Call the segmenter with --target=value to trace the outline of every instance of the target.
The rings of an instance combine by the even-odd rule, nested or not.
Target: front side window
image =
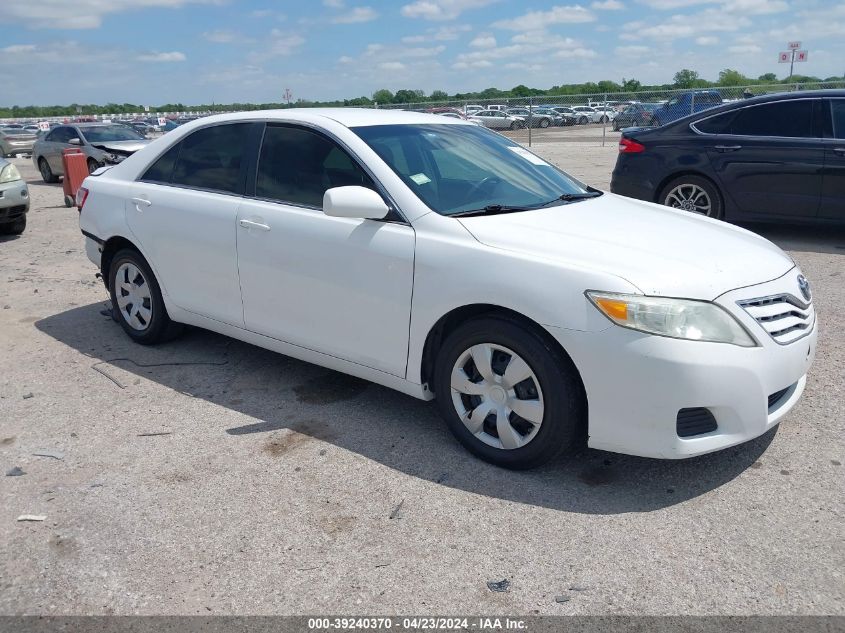
[[[362,186],[375,190],[373,182],[358,164],[332,140],[320,134],[303,128],[275,125],[267,125],[259,158],[256,185],[256,196],[260,198],[318,208],[322,208],[324,192],[331,188],[343,186]]]
[[[813,136],[812,129],[812,100],[789,100],[745,108],[738,111],[730,126],[730,133],[734,135],[784,137],[809,138]]]
[[[525,208],[563,204],[562,195],[591,195],[585,186],[507,138],[481,127],[472,125],[427,124],[423,125],[383,125],[352,128],[354,132],[378,154],[385,162],[426,205],[444,216],[481,209],[489,205]]]
[[[181,150],[173,168],[172,184],[237,194],[241,192],[241,168],[244,163],[250,123],[237,123],[220,125],[204,128],[192,133],[181,142]]]
[[[61,127],[54,130],[46,139],[47,141],[61,143],[68,143],[70,139],[78,136],[76,132],[73,128],[65,127]]]

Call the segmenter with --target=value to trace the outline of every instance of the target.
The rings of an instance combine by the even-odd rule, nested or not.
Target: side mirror
[[[324,193],[323,204],[323,211],[327,216],[366,219],[384,219],[390,210],[379,194],[372,190],[361,186],[344,186],[329,189]]]
[[[69,139],[68,144],[73,145],[81,146],[82,142],[80,138],[76,137]]]

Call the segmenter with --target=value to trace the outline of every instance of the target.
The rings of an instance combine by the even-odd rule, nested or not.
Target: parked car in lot
[[[718,91],[710,90],[696,90],[676,95],[663,104],[652,113],[654,125],[663,125],[689,115],[713,108],[723,104],[721,95]]]
[[[583,122],[584,123],[588,122],[587,117],[581,113],[574,111],[571,107],[563,106],[550,106],[548,107],[562,117],[562,125],[568,126],[569,125],[575,125]]]
[[[511,108],[506,111],[507,114],[521,118],[525,122],[526,126],[530,125],[533,127],[546,128],[559,125],[563,118],[553,113],[542,113],[536,109],[520,108]]]
[[[267,111],[215,116],[180,127],[119,164],[86,179],[79,194],[80,224],[89,258],[99,268],[111,296],[113,316],[132,340],[150,345],[178,334],[179,324],[191,324],[372,381],[423,399],[433,399],[455,436],[474,454],[505,467],[524,468],[541,464],[586,435],[591,447],[645,456],[680,459],[748,441],[774,427],[800,398],[817,343],[810,288],[791,258],[767,240],[727,224],[591,189],[502,135],[460,121],[430,114],[349,108]]]
[[[63,175],[62,150],[73,147],[78,147],[86,154],[90,173],[106,164],[116,164],[151,142],[127,126],[119,124],[83,123],[82,124],[59,126],[35,142],[32,151],[33,162],[41,174],[44,182],[56,182],[59,176]]]
[[[8,157],[20,154],[28,154],[32,152],[33,146],[37,139],[37,134],[23,128],[0,128],[0,158]]]
[[[16,166],[0,156],[0,233],[7,234],[21,234],[26,228],[26,215],[29,209],[30,202],[28,187]]]
[[[775,94],[735,102],[685,118],[659,128],[623,130],[611,185],[613,192],[721,219],[736,221],[812,221],[845,222],[845,90],[821,90]]]
[[[507,112],[496,110],[485,110],[474,113],[470,116],[470,120],[482,123],[486,127],[493,129],[508,129],[512,130],[524,128],[526,125],[524,118],[508,114]]]
[[[577,124],[584,125],[591,122],[596,113],[596,110],[589,106],[573,106],[572,109],[575,114],[578,115]]]
[[[466,105],[464,109],[465,115],[469,116],[474,113],[481,111],[486,109],[480,105]]]
[[[638,127],[654,125],[654,119],[653,114],[661,105],[657,103],[641,103],[637,102],[629,105],[613,118],[613,130],[616,131],[628,127]]]

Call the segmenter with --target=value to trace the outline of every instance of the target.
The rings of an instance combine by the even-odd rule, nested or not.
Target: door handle
[[[270,226],[266,224],[252,220],[244,219],[239,220],[239,225],[244,228],[249,229],[256,229],[264,231],[270,231]]]
[[[716,145],[715,148],[718,151],[723,153],[726,152],[730,152],[739,150],[743,147],[740,145]]]
[[[150,207],[153,203],[149,200],[144,198],[136,197],[131,198],[131,202],[135,205],[136,211],[143,212],[142,206],[145,207]]]
[[[833,152],[838,155],[843,156],[845,156],[845,147],[835,147],[837,148],[833,148]]]

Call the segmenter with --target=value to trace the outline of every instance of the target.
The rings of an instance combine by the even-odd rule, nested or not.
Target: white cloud
[[[368,22],[377,19],[379,15],[372,7],[366,6],[362,7],[356,7],[347,12],[337,16],[331,19],[331,22],[337,24],[352,24]]]
[[[418,0],[401,7],[401,14],[406,17],[430,20],[451,20],[456,18],[465,11],[485,7],[500,0]]]
[[[426,29],[425,33],[416,35],[403,37],[402,42],[410,44],[421,43],[429,41],[451,41],[459,39],[462,34],[472,31],[472,26],[465,24],[460,25],[445,25],[435,28],[434,27]]]
[[[682,39],[693,39],[701,34],[717,32],[734,32],[751,25],[751,21],[747,17],[732,15],[715,8],[710,8],[693,14],[676,14],[661,22],[654,24],[639,21],[626,24],[620,39],[629,40],[649,39],[659,41]]]
[[[327,7],[336,9],[340,9],[345,7],[345,0],[323,0],[323,5]]]
[[[597,57],[598,53],[594,50],[580,47],[578,48],[558,51],[554,56],[557,58],[579,59],[591,59]]]
[[[620,46],[615,48],[616,55],[623,57],[640,57],[651,52],[651,48],[643,45],[631,45],[629,46]]]
[[[186,56],[183,52],[176,51],[170,52],[157,52],[138,55],[136,59],[143,62],[165,63],[186,61]]]
[[[497,44],[495,37],[489,34],[484,34],[478,36],[472,40],[469,44],[470,47],[479,48],[494,48]]]
[[[728,47],[728,52],[735,54],[754,54],[762,52],[762,47],[752,44],[744,44],[742,45],[737,45]]]
[[[715,36],[700,36],[695,39],[695,43],[701,46],[710,46],[715,45],[719,43],[719,38]]]
[[[595,16],[591,12],[580,5],[571,6],[556,6],[547,11],[532,11],[515,18],[502,20],[496,22],[492,25],[497,28],[520,31],[534,31],[544,29],[551,25],[557,24],[590,22],[595,20]]]
[[[232,43],[239,35],[233,31],[225,30],[213,30],[215,31],[204,32],[203,37],[207,40],[216,43]]]
[[[707,4],[719,4],[721,10],[733,13],[747,15],[758,15],[778,13],[786,10],[790,7],[785,0],[639,0],[640,3],[658,10],[671,10]]]
[[[339,63],[344,64],[350,64],[354,62],[353,58],[349,56],[341,56],[338,60]]]
[[[625,8],[624,4],[616,0],[604,0],[602,1],[596,1],[591,4],[591,8],[598,10],[621,10]]]
[[[107,2],[100,0],[75,0],[71,2],[67,0],[5,1],[0,4],[0,22],[22,23],[29,28],[84,29],[99,28],[105,15],[147,8],[174,9],[190,4],[216,4],[221,0],[111,0]]]
[[[403,70],[407,67],[402,62],[384,62],[379,64],[378,66],[381,70],[392,71],[396,71]]]
[[[35,45],[28,44],[26,45],[11,45],[4,48],[0,48],[0,53],[16,54],[33,52],[37,49]]]

